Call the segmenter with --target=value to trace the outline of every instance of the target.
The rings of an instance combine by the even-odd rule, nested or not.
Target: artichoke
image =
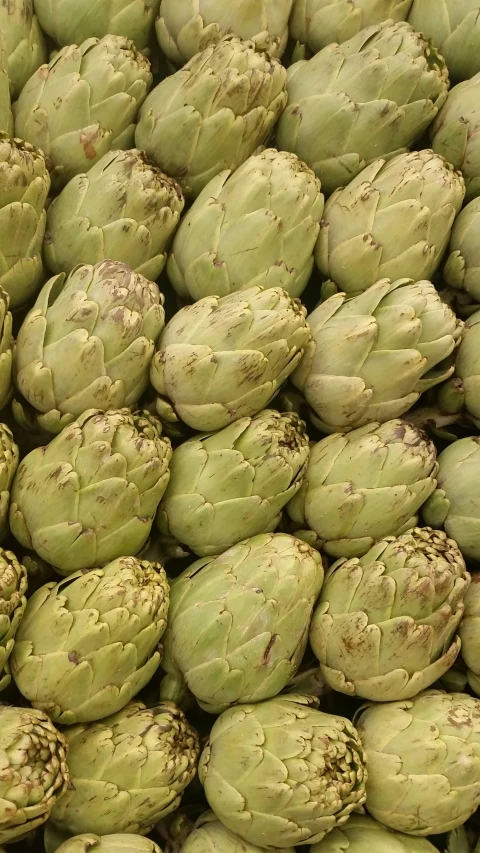
[[[296,367],[310,338],[310,332],[306,319],[306,310],[297,299],[293,299],[280,287],[265,289],[255,286],[221,298],[213,296],[203,298],[193,305],[185,306],[170,320],[160,338],[157,351],[152,361],[150,374],[151,382],[158,393],[157,410],[162,420],[173,423],[180,419],[195,430],[210,431],[220,429],[241,418],[256,414],[270,402],[283,382]]]
[[[66,761],[67,743],[64,735],[57,731],[48,716],[43,712],[29,708],[21,708],[2,705],[0,709],[0,760],[2,769],[0,785],[0,844],[18,840],[46,821],[56,801],[65,791],[69,782],[69,772]]]
[[[237,0],[234,4],[229,0],[186,0],[180,3],[176,0],[162,0],[160,7],[160,14],[156,24],[156,31],[161,50],[174,65],[182,66],[195,55],[209,46],[217,44],[224,36],[231,33],[245,40],[251,39],[262,49],[266,49],[271,55],[281,56],[286,46],[288,37],[288,22],[293,0]]]
[[[311,623],[310,643],[321,664],[322,674],[329,685],[337,691],[380,702],[410,698],[442,677],[453,664],[460,650],[460,640],[457,633],[464,611],[464,599],[470,580],[462,555],[455,542],[448,539],[445,533],[427,528],[417,528],[396,538],[389,537],[377,543],[361,558],[337,561],[329,570]]]
[[[452,80],[456,82],[468,79],[480,71],[480,0],[414,0],[408,20],[415,29],[429,37],[440,51],[446,62]]]
[[[100,836],[89,833],[75,836],[65,842],[57,849],[57,853],[85,853],[89,851],[92,853],[163,853],[156,843],[140,835],[124,834],[116,834]]]
[[[455,221],[452,231],[449,249],[450,253],[445,264],[444,273],[445,282],[451,287],[465,292],[478,303],[480,302],[480,244],[477,237],[480,232],[480,199],[476,198],[471,201],[459,214]]]
[[[442,58],[436,54],[428,42],[407,23],[388,21],[382,24],[366,28],[341,45],[330,44],[308,61],[300,61],[290,67],[287,82],[288,104],[277,125],[277,144],[279,148],[294,152],[313,169],[321,180],[323,190],[328,194],[348,183],[376,158],[397,153],[412,144],[430,124],[447,97],[448,75]]]
[[[212,178],[224,170],[235,170],[266,140],[286,104],[286,71],[278,60],[257,49],[254,43],[230,36],[193,57],[181,70],[163,80],[150,94],[141,109],[134,141],[167,174],[177,179],[187,197],[196,197]]]
[[[0,284],[9,294],[11,307],[16,308],[21,306],[37,293],[44,278],[42,250],[46,219],[45,205],[50,188],[50,178],[43,154],[28,143],[10,137],[4,133],[0,133]]]
[[[440,389],[439,396],[440,407],[447,412],[457,412],[465,408],[472,421],[479,427],[480,423],[480,310],[476,310],[465,323],[455,363],[455,377]]]
[[[141,413],[134,414],[124,409],[105,413],[89,410],[67,427],[46,446],[35,449],[22,459],[12,486],[10,513],[10,526],[13,534],[23,546],[36,551],[39,556],[56,567],[60,574],[68,575],[80,569],[101,566],[121,556],[135,555],[147,541],[158,504],[165,490],[169,476],[168,466],[172,451],[170,441],[160,435],[158,421]]]
[[[11,106],[8,59],[5,37],[2,29],[0,29],[0,133],[5,133],[12,134],[13,130],[13,116]]]
[[[310,853],[438,853],[437,848],[427,840],[423,838],[417,838],[393,831],[385,827],[367,815],[352,814],[348,821],[340,828],[336,828],[322,841],[310,848]]]
[[[57,190],[73,177],[86,171],[110,150],[132,148],[137,112],[146,96],[152,81],[149,61],[137,50],[132,42],[121,36],[107,35],[101,39],[89,38],[79,45],[73,44],[63,48],[53,56],[48,65],[42,65],[28,80],[15,105],[15,134],[41,148],[49,159],[53,184]]]
[[[11,679],[10,674],[9,659],[14,646],[15,636],[26,607],[27,577],[27,570],[18,560],[13,552],[0,549],[0,692],[10,684]]]
[[[170,481],[157,514],[157,524],[163,535],[172,536],[200,556],[217,555],[241,540],[276,529],[280,521],[282,509],[301,486],[309,454],[309,443],[304,424],[296,414],[283,414],[267,409],[252,417],[245,417],[215,433],[197,436],[174,449],[170,466]]]
[[[77,264],[95,264],[106,258],[128,264],[130,268],[154,281],[158,278],[164,266],[168,249],[184,206],[184,199],[179,185],[165,175],[138,150],[109,152],[85,174],[76,175],[49,206],[45,239],[45,261],[53,273],[71,272]]]
[[[99,3],[88,0],[34,0],[35,10],[43,30],[59,45],[79,44],[90,37],[101,38],[109,34],[126,37],[132,40],[139,50],[144,50],[149,44],[153,30],[155,17],[159,7],[160,0],[111,0]]]
[[[6,51],[8,59],[8,70],[11,92],[14,98],[18,97],[23,87],[29,78],[46,60],[47,53],[43,35],[33,9],[33,0],[1,0],[0,5],[0,30],[3,30]]]
[[[468,682],[475,693],[480,697],[480,576],[477,572],[472,577],[472,581],[465,597],[465,613],[459,631],[462,647],[462,656],[468,668]]]
[[[462,693],[447,694],[433,689],[419,694],[411,700],[372,705],[361,712],[356,723],[366,755],[367,773],[367,808],[374,818],[389,828],[413,835],[439,834],[459,826],[472,815],[480,804],[480,700]]]
[[[298,45],[307,46],[313,54],[333,43],[341,43],[353,37],[364,28],[381,23],[388,20],[397,22],[406,20],[413,0],[294,0],[290,23],[290,35]]]
[[[463,324],[442,300],[431,282],[402,279],[392,283],[389,279],[383,279],[356,297],[347,300],[346,293],[338,293],[325,301],[307,318],[312,332],[312,339],[306,348],[304,357],[292,376],[292,381],[302,392],[312,411],[312,420],[319,429],[326,433],[346,431],[375,421],[383,422],[402,415],[415,404],[423,392],[448,378],[454,371],[451,356],[459,342]]]
[[[17,635],[12,661],[12,671],[17,687],[33,706],[48,713],[55,723],[68,724],[95,721],[119,711],[151,680],[159,665],[161,657],[158,645],[165,628],[169,601],[169,591],[165,573],[161,566],[131,557],[122,557],[97,570],[76,573],[60,583],[49,583],[42,587],[30,598]]]
[[[212,713],[219,713],[234,703],[257,702],[277,695],[296,672],[304,654],[312,611],[323,581],[323,567],[319,553],[303,542],[289,535],[278,533],[256,536],[232,547],[212,560],[197,561],[172,582],[170,608],[165,641],[165,658],[162,665],[169,675],[162,683],[161,690],[183,676],[190,691],[194,694],[202,708]]]
[[[438,456],[438,486],[422,508],[422,514],[426,523],[434,527],[443,527],[448,536],[456,541],[465,557],[480,560],[480,494],[478,488],[480,476],[480,436],[471,436],[454,442],[446,447]]]
[[[199,774],[209,804],[224,825],[250,843],[281,848],[320,841],[326,833],[346,822],[351,812],[365,803],[365,788],[366,776],[363,750],[357,733],[349,719],[316,711],[316,699],[291,694],[254,705],[241,705],[225,711],[216,721],[200,759]]]
[[[379,159],[365,169],[344,189],[340,189],[327,201],[315,253],[315,260],[322,273],[332,279],[339,289],[351,296],[362,292],[384,277],[395,279],[409,277],[416,281],[431,278],[439,266],[447,246],[455,217],[461,208],[465,193],[465,186],[461,175],[443,158],[429,149],[402,154],[390,161]]]
[[[12,351],[14,342],[12,336],[12,315],[8,309],[9,303],[9,298],[7,294],[0,285],[0,410],[4,408],[10,400],[12,389],[12,362],[13,356]]]
[[[66,731],[69,749],[69,763],[72,785],[52,810],[51,821],[59,828],[74,834],[93,833],[101,836],[116,833],[131,833],[146,834],[158,820],[178,808],[184,789],[195,775],[199,749],[199,738],[197,733],[188,723],[183,713],[173,703],[161,703],[152,708],[146,708],[142,702],[134,701],[117,714],[95,723],[70,727]]]
[[[19,463],[19,449],[14,439],[13,434],[8,426],[0,423],[0,541],[4,540],[8,534],[8,518],[11,486]]]
[[[264,853],[264,848],[244,841],[241,837],[232,832],[218,820],[213,812],[207,812],[198,820],[194,830],[188,837],[181,849],[180,853]],[[284,848],[284,853],[296,853],[292,847]]]
[[[297,528],[307,525],[309,529],[304,535],[308,541],[321,544],[328,553],[336,557],[354,557],[364,555],[376,541],[388,536],[398,536],[416,526],[418,510],[435,490],[438,466],[434,444],[413,424],[397,419],[381,424],[373,423],[346,434],[332,434],[313,446],[302,487],[286,507]]]
[[[269,149],[248,159],[233,175],[228,171],[222,172],[207,185],[185,216],[176,235],[166,270],[174,287],[183,298],[196,300],[209,295],[224,296],[232,292],[254,285],[283,287],[292,297],[300,296],[309,280],[313,265],[313,252],[319,230],[324,204],[319,182],[312,171],[293,154]]]
[[[430,131],[433,149],[448,160],[455,168],[461,171],[465,180],[467,202],[480,195],[480,72],[472,78],[452,88],[444,105]]]
[[[16,387],[37,414],[38,425],[44,430],[56,433],[90,408],[105,410],[133,406],[148,387],[150,363],[164,323],[163,296],[156,285],[122,263],[105,260],[93,266],[83,265],[75,268],[67,278],[62,274],[49,280],[40,293],[34,306],[25,318],[17,337],[14,360],[14,375]],[[22,403],[21,399],[15,409],[21,420]]]

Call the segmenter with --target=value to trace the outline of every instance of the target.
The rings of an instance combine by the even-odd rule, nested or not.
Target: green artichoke
[[[158,422],[142,413],[131,414],[128,409],[105,412],[90,410],[66,428],[45,447],[37,448],[22,459],[13,482],[10,509],[10,525],[12,533],[23,546],[36,551],[40,557],[55,566],[60,574],[68,575],[80,569],[101,566],[121,556],[136,554],[147,541],[158,504],[165,490],[169,477],[168,466],[172,451],[170,441],[160,435]]]
[[[56,433],[90,408],[106,410],[133,406],[148,387],[150,365],[157,340],[164,326],[163,296],[156,285],[122,263],[107,260],[96,264],[76,267],[66,279],[65,274],[51,278],[41,291],[34,306],[26,317],[18,333],[14,358],[14,378],[17,389],[36,412],[39,426],[46,431]],[[20,398],[15,410],[21,422],[22,402]]]
[[[42,587],[30,598],[17,635],[11,666],[17,687],[33,706],[48,713],[55,723],[70,724],[99,720],[120,710],[151,680],[160,663],[159,641],[165,631],[169,600],[169,591],[165,573],[161,566],[131,557],[122,557],[110,563],[103,569],[76,573],[60,583],[49,583]]]
[[[444,280],[451,287],[469,294],[476,302],[480,302],[480,244],[477,237],[480,232],[480,198],[475,198],[459,213],[452,230],[448,257],[444,269]]]
[[[423,838],[417,838],[393,831],[385,827],[367,815],[352,814],[347,823],[329,833],[324,840],[311,847],[310,853],[437,853],[437,848],[427,840]]]
[[[0,132],[0,284],[9,294],[11,307],[16,308],[21,306],[37,293],[44,279],[44,272],[42,260],[42,248],[46,219],[45,205],[50,188],[50,178],[43,154],[28,143],[10,137]]]
[[[308,61],[300,61],[290,67],[287,81],[288,104],[277,125],[277,144],[279,148],[294,152],[321,178],[322,188],[327,194],[348,183],[376,158],[397,153],[412,144],[430,124],[447,97],[448,75],[442,58],[438,56],[428,42],[407,23],[387,21],[381,24],[363,29],[357,35],[340,45],[330,44]]]
[[[110,150],[132,148],[137,112],[146,96],[152,81],[149,61],[135,47],[132,41],[120,36],[107,35],[101,39],[89,38],[78,46],[74,44],[63,48],[53,56],[48,65],[42,65],[29,79],[15,104],[15,134],[41,148],[50,162],[53,185],[57,189],[64,185],[74,176],[85,172]]]
[[[241,418],[256,414],[270,402],[283,382],[296,367],[310,338],[310,332],[306,319],[306,310],[297,299],[293,299],[280,287],[265,289],[255,286],[221,298],[214,296],[203,298],[193,305],[184,306],[170,321],[161,336],[151,365],[150,378],[157,393],[157,410],[162,420],[173,423],[180,419],[195,430],[210,431],[220,429]]]
[[[262,49],[266,49],[271,55],[281,56],[286,46],[288,37],[288,22],[293,0],[238,0],[233,4],[228,0],[186,0],[180,3],[176,0],[162,0],[160,7],[160,14],[156,24],[156,31],[161,50],[174,65],[182,66],[195,55],[210,45],[215,45],[225,36],[231,33],[245,40],[251,39]]]
[[[3,30],[0,28],[0,132],[5,132],[9,134],[13,134],[13,117],[11,105],[9,74],[7,49],[5,36]]]
[[[472,78],[463,82],[452,88],[444,105],[430,131],[433,149],[448,160],[455,168],[460,170],[464,176],[466,188],[466,200],[468,201],[480,195],[480,72]]]
[[[179,71],[163,80],[150,94],[141,109],[135,136],[136,146],[144,151],[165,173],[177,179],[187,197],[196,197],[211,179],[226,169],[235,170],[266,140],[287,102],[286,85],[286,71],[278,60],[257,49],[252,41],[245,42],[234,36],[228,36],[196,55]]]
[[[128,264],[130,268],[154,281],[158,278],[164,266],[167,252],[184,206],[184,199],[179,185],[165,175],[138,150],[108,152],[85,174],[76,175],[49,206],[45,239],[45,261],[53,273],[71,272],[77,264],[95,264],[106,258]]]
[[[459,633],[462,645],[462,656],[468,668],[468,681],[474,692],[480,697],[480,575],[475,572],[472,576],[472,581],[465,597],[465,612],[464,617],[460,626]]]
[[[160,0],[111,0],[99,3],[88,0],[34,0],[36,13],[42,28],[56,43],[63,46],[80,43],[92,37],[101,38],[109,34],[126,37],[132,40],[139,50],[144,50],[149,44],[154,27],[154,19],[158,11]]]
[[[0,549],[0,692],[10,684],[11,679],[9,661],[14,645],[16,633],[26,607],[27,577],[27,570],[18,560],[13,552]]]
[[[13,433],[7,425],[0,423],[0,542],[4,540],[8,534],[8,518],[11,487],[19,462],[19,449],[14,439]]]
[[[459,412],[464,408],[474,423],[479,427],[480,423],[480,310],[476,310],[468,319],[464,326],[459,348],[455,361],[455,376],[441,388],[438,397],[441,408],[448,412]]]
[[[480,495],[478,489],[478,484],[480,477],[480,436],[471,436],[454,442],[441,452],[438,458],[438,486],[422,508],[422,514],[426,523],[434,527],[443,527],[448,536],[456,541],[465,557],[480,560]]]
[[[258,702],[278,694],[297,670],[305,650],[312,611],[323,581],[323,566],[319,553],[300,540],[282,533],[258,535],[232,547],[212,560],[198,560],[172,582],[168,626],[164,637],[165,657],[162,665],[169,675],[162,683],[161,690],[182,676],[203,709],[218,714],[234,703]]]
[[[65,842],[57,849],[57,853],[85,853],[89,851],[93,853],[163,853],[155,842],[139,835],[125,834],[116,834],[100,836],[91,834],[81,834],[73,837],[69,840]]]
[[[218,820],[214,812],[207,812],[198,820],[195,828],[182,846],[180,853],[264,853],[264,848],[244,841],[241,837],[232,832]],[[284,853],[296,853],[292,847],[283,848]]]
[[[337,691],[381,702],[411,698],[443,676],[455,662],[461,646],[457,631],[464,613],[464,600],[470,581],[461,552],[454,541],[448,539],[445,533],[427,528],[417,528],[396,538],[389,537],[377,543],[360,559],[340,560],[330,568],[312,619],[310,634],[310,643],[321,664],[321,671],[328,684]]]
[[[290,36],[297,42],[297,53],[305,52],[298,50],[299,45],[308,46],[312,54],[333,43],[341,43],[353,37],[364,28],[381,23],[388,20],[397,22],[406,20],[413,0],[294,0],[290,23]]]
[[[0,785],[0,844],[19,840],[46,821],[57,799],[63,795],[69,783],[69,772],[66,761],[67,743],[64,735],[57,731],[48,716],[43,712],[29,708],[21,708],[2,705],[0,709],[0,760],[2,769]]]
[[[101,836],[116,833],[131,833],[146,834],[158,820],[178,808],[183,791],[195,775],[199,749],[199,738],[197,733],[188,723],[183,713],[173,703],[162,703],[147,709],[143,703],[135,701],[118,713],[99,722],[71,727],[66,730],[69,752],[68,759],[72,783],[65,795],[58,801],[51,814],[51,821],[59,828],[74,834],[93,833]]]
[[[430,279],[439,266],[448,244],[454,220],[462,205],[465,193],[465,186],[461,175],[442,157],[428,149],[399,155],[391,161],[377,160],[365,169],[344,189],[340,189],[327,201],[315,253],[315,260],[322,273],[332,279],[339,289],[351,296],[362,292],[384,277],[395,279],[409,277],[416,281]]]
[[[312,420],[319,429],[326,433],[346,431],[375,421],[383,422],[402,415],[416,403],[422,393],[451,376],[454,370],[452,354],[459,343],[463,324],[442,300],[431,282],[403,279],[393,282],[384,278],[356,297],[348,299],[345,293],[338,293],[325,301],[307,318],[312,332],[312,339],[305,349],[305,355],[292,376],[292,381],[302,392],[311,409]]]
[[[398,536],[416,526],[418,510],[435,490],[438,466],[434,444],[413,424],[397,419],[381,424],[373,423],[346,434],[332,434],[313,446],[302,487],[286,507],[297,529],[306,526],[310,529],[303,534],[309,542],[321,544],[331,556],[348,558],[364,555],[376,541],[388,536]]]
[[[300,296],[309,280],[313,266],[313,254],[324,206],[319,182],[312,171],[293,154],[270,149],[250,158],[232,174],[226,170],[210,181],[185,216],[175,237],[167,268],[171,283],[183,298],[196,300],[209,295],[224,296],[232,292],[254,285],[283,287],[292,297]]]
[[[296,414],[283,414],[267,409],[252,417],[245,417],[215,433],[197,436],[174,449],[170,465],[170,481],[157,514],[157,524],[162,534],[173,537],[200,556],[220,554],[226,549],[246,538],[274,530],[280,522],[282,509],[301,486],[309,455],[309,442],[304,423]]]
[[[442,833],[461,825],[471,816],[480,804],[480,700],[462,693],[449,694],[430,689],[408,701],[374,704],[361,712],[356,723],[366,755],[367,773],[367,808],[374,818],[389,828],[417,836]]]
[[[10,400],[12,389],[12,362],[13,356],[12,351],[14,343],[12,335],[12,315],[8,309],[9,305],[9,297],[0,284],[0,410],[4,408]]]
[[[8,60],[8,72],[10,80],[10,88],[14,98],[18,97],[23,87],[29,78],[46,60],[47,53],[43,34],[33,10],[33,0],[1,0],[0,5],[0,28],[3,32]]]
[[[480,71],[480,0],[414,0],[408,20],[415,29],[430,38],[445,59],[452,80],[456,82],[468,79]]]
[[[366,776],[363,749],[355,729],[349,720],[316,710],[316,699],[291,694],[254,705],[241,705],[224,712],[216,721],[200,759],[199,774],[209,804],[224,825],[250,843],[281,848],[318,842],[333,828],[344,824],[352,811],[364,804]]]

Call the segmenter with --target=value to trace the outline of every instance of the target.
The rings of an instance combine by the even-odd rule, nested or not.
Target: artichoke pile
[[[480,0],[0,0],[0,853],[371,853],[480,853]]]

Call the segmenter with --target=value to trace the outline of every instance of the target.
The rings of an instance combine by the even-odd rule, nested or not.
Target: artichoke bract
[[[470,581],[461,552],[454,541],[448,539],[445,533],[427,528],[417,528],[396,538],[389,537],[375,544],[363,557],[337,561],[328,572],[313,617],[310,632],[310,643],[321,664],[321,671],[328,684],[337,691],[381,702],[411,698],[443,676],[453,664],[460,650],[460,639],[457,633],[464,611],[464,600]]]
[[[62,46],[79,43],[91,37],[101,38],[109,34],[127,37],[133,41],[138,49],[142,50],[148,46],[154,27],[154,19],[158,11],[160,0],[111,0],[105,3],[93,3],[89,0],[34,0],[35,10],[42,28],[56,43]]]
[[[254,705],[241,705],[224,712],[216,721],[200,759],[199,774],[208,802],[222,823],[250,843],[281,848],[318,842],[333,828],[346,822],[351,812],[365,802],[366,775],[363,750],[356,730],[349,719],[317,711],[315,698],[291,694]]]
[[[437,848],[426,839],[419,837],[414,837],[401,833],[392,831],[367,815],[352,814],[346,824],[339,828],[336,828],[326,836],[324,840],[312,846],[309,853],[437,853]]]
[[[134,701],[117,714],[95,723],[70,727],[65,731],[69,752],[68,759],[72,785],[52,810],[51,819],[56,827],[73,834],[92,833],[102,836],[121,832],[147,834],[159,819],[175,810],[179,806],[183,791],[195,775],[199,751],[199,737],[182,712],[172,703],[165,702],[148,709],[142,702]]]
[[[171,536],[202,557],[218,554],[238,542],[254,535],[274,530],[279,525],[282,509],[299,489],[304,475],[309,454],[309,442],[304,423],[296,414],[281,414],[274,410],[263,410],[254,417],[243,418],[213,434],[201,435],[183,443],[173,451],[170,467],[170,481],[156,516],[157,526],[164,535]]]
[[[445,282],[451,287],[466,292],[478,303],[480,302],[480,244],[478,238],[480,231],[480,199],[475,198],[459,213],[454,223],[451,235],[448,257],[443,272]]]
[[[95,853],[162,853],[158,845],[153,841],[142,836],[125,833],[100,836],[91,834],[84,834],[75,836],[65,842],[57,849],[56,853],[84,853],[91,850]]]
[[[14,359],[14,378],[17,389],[34,409],[39,426],[47,431],[56,433],[90,408],[106,410],[133,406],[148,387],[150,365],[156,344],[164,325],[163,296],[156,285],[120,262],[106,260],[94,265],[79,265],[66,278],[64,274],[51,278],[42,289],[34,306],[26,317],[18,333]],[[22,401],[19,397],[16,412],[21,417]]]
[[[187,197],[196,197],[212,178],[227,169],[234,171],[264,143],[286,104],[286,71],[278,60],[257,49],[252,41],[244,41],[228,35],[217,44],[197,54],[180,70],[163,80],[152,91],[141,108],[135,136],[136,146],[145,152],[165,173],[178,180]]]
[[[314,258],[320,271],[350,296],[358,294],[385,277],[393,280],[405,277],[418,281],[431,278],[439,266],[448,244],[454,220],[462,205],[465,194],[465,186],[461,175],[442,157],[428,149],[402,154],[390,161],[376,160],[353,179],[348,186],[335,192],[326,204]]]
[[[287,534],[278,533],[257,536],[236,545],[210,561],[202,560],[196,562],[172,582],[170,607],[167,630],[164,636],[165,656],[162,665],[174,682],[179,673],[202,707],[212,713],[218,713],[235,703],[262,701],[279,693],[295,673],[304,654],[313,607],[323,582],[324,571],[320,554],[303,542]]]
[[[239,836],[232,832],[218,820],[214,812],[207,812],[197,821],[194,829],[181,847],[181,853],[264,853],[264,848],[245,841]],[[284,853],[296,853],[292,847],[282,847]]]
[[[8,59],[5,36],[2,29],[0,29],[0,132],[5,132],[11,135],[13,132],[13,117],[11,105]]]
[[[270,402],[284,381],[299,363],[310,335],[304,306],[280,288],[265,289],[255,286],[223,297],[205,297],[194,304],[185,306],[170,320],[161,336],[151,365],[150,378],[157,393],[157,411],[162,420],[172,423],[181,420],[195,430],[208,431],[220,429],[241,418],[256,414]]]
[[[19,449],[14,439],[13,433],[7,425],[0,423],[0,542],[4,540],[8,534],[8,518],[11,487],[19,462]]]
[[[0,30],[3,30],[8,61],[8,70],[10,81],[10,86],[13,97],[18,97],[23,87],[29,78],[46,60],[47,52],[44,37],[33,9],[33,0],[7,0],[0,4]]]
[[[46,222],[45,205],[50,188],[50,178],[43,154],[28,143],[0,132],[0,286],[9,293],[11,307],[16,308],[21,306],[37,293],[45,277],[42,259],[42,247]]]
[[[6,688],[11,682],[9,661],[14,645],[16,633],[26,607],[26,596],[28,583],[27,578],[27,571],[24,565],[20,563],[13,552],[0,549],[0,691]]]
[[[294,0],[289,27],[291,37],[298,45],[307,46],[313,54],[333,43],[341,43],[351,38],[365,28],[388,20],[396,22],[406,20],[413,0]]]
[[[421,135],[434,118],[447,97],[448,75],[443,61],[424,38],[405,22],[387,22],[365,29],[341,45],[330,44],[308,61],[299,61],[290,67],[287,81],[288,104],[278,122],[276,139],[278,148],[295,152],[320,178],[324,192],[328,193],[347,184],[363,169],[378,157],[399,153]]]
[[[233,173],[225,171],[209,182],[183,219],[174,241],[167,268],[170,280],[180,296],[195,300],[211,295],[224,296],[232,292],[254,285],[282,287],[293,296],[300,296],[309,280],[313,265],[313,254],[325,203],[315,174],[293,154],[270,149],[250,158]]]
[[[480,72],[470,79],[463,82],[452,88],[445,103],[439,113],[430,130],[432,149],[447,158],[454,167],[462,172],[466,186],[466,200],[468,201],[480,195]]]
[[[480,71],[480,0],[414,0],[408,20],[415,29],[431,39],[444,57],[452,80],[456,82],[468,79]]]
[[[462,645],[462,657],[468,668],[468,681],[476,695],[480,697],[480,574],[474,573],[468,590],[465,597],[465,610],[464,617],[460,626],[459,633]]]
[[[302,487],[286,507],[297,529],[308,526],[309,531],[301,531],[308,541],[319,542],[330,555],[337,557],[355,557],[364,555],[376,541],[388,536],[398,536],[417,525],[418,511],[435,489],[438,466],[434,444],[413,424],[397,419],[382,424],[374,423],[345,434],[332,434],[313,446]]]
[[[312,339],[305,349],[305,355],[292,376],[292,381],[302,392],[312,411],[311,416],[315,425],[325,433],[339,432],[355,428],[374,421],[383,422],[401,416],[415,404],[423,392],[443,381],[453,374],[454,368],[452,354],[459,343],[463,324],[442,300],[431,282],[402,279],[392,283],[389,279],[382,279],[358,296],[348,299],[345,293],[335,294],[318,306],[307,319],[312,332]]]
[[[67,427],[46,446],[35,449],[22,459],[12,486],[10,512],[10,525],[12,533],[23,546],[35,551],[65,576],[80,569],[99,567],[119,557],[137,554],[147,540],[159,502],[165,490],[169,476],[168,466],[172,451],[170,441],[160,435],[159,424],[147,414],[118,410],[105,413],[90,410]],[[104,512],[97,512],[100,505]]]
[[[76,175],[85,172],[110,150],[133,148],[135,123],[138,110],[146,96],[152,81],[149,61],[135,47],[132,41],[120,36],[108,35],[101,39],[89,38],[79,45],[73,44],[63,48],[46,65],[42,65],[28,80],[15,104],[15,134],[42,149],[49,161],[53,184],[57,190]]]
[[[176,66],[182,66],[196,54],[210,45],[216,44],[225,36],[231,33],[245,40],[253,40],[262,49],[268,50],[271,55],[281,56],[287,44],[289,15],[292,7],[292,0],[238,0],[233,4],[228,0],[186,0],[180,3],[176,0],[161,0],[160,13],[156,23],[156,31],[160,47],[167,58]]]
[[[480,700],[462,693],[447,694],[435,689],[420,694],[410,700],[373,705],[362,711],[355,721],[366,755],[367,773],[367,807],[372,816],[387,827],[409,834],[421,836],[442,833],[461,825],[472,815],[480,804]]]
[[[57,731],[46,714],[38,710],[0,705],[0,758],[2,769],[0,784],[0,843],[17,841],[47,820],[56,801],[65,791],[69,782],[69,772],[66,761],[67,743],[64,735]]]
[[[480,560],[480,494],[478,488],[480,473],[480,436],[471,436],[457,441],[447,446],[438,457],[439,468],[437,477],[438,483],[437,488],[422,508],[422,515],[427,524],[436,527],[442,526],[449,537],[457,542],[463,554],[468,558]]]
[[[139,151],[113,151],[105,155],[88,172],[75,176],[49,206],[44,251],[46,263],[53,273],[71,272],[77,264],[95,264],[107,258],[125,263],[133,270],[155,281],[163,269],[171,240],[179,222],[184,205],[183,195],[178,184],[166,176]]]
[[[166,626],[169,598],[169,589],[164,570],[160,565],[138,560],[133,557],[122,557],[100,569],[77,573],[62,582],[46,584],[30,598],[16,638],[12,670],[17,687],[33,706],[48,713],[55,723],[68,724],[95,721],[119,711],[150,681],[159,666],[161,657],[158,645]]]

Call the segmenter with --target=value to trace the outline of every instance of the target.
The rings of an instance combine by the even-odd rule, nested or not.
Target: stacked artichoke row
[[[0,0],[0,853],[299,853],[480,853],[480,0]]]

